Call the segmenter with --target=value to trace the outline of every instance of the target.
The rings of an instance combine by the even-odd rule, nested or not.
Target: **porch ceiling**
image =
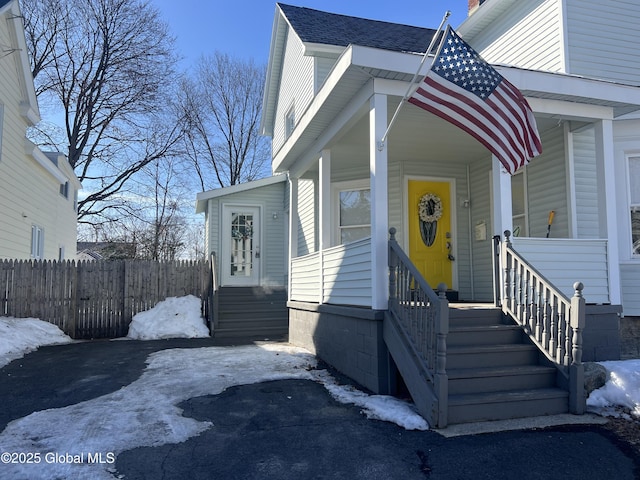
[[[430,114],[411,104],[406,104],[391,130],[387,142],[389,157],[410,161],[432,161],[465,164],[487,157],[489,153],[482,145],[469,135],[440,118]],[[364,115],[334,143],[330,145],[332,153],[332,170],[337,171],[344,169],[361,169],[366,174],[369,170],[369,129],[368,116]],[[558,126],[558,119],[546,118],[537,119],[539,130],[543,132]],[[402,97],[388,97],[389,121]]]

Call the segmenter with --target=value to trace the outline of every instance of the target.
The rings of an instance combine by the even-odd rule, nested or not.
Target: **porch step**
[[[484,368],[451,369],[447,371],[449,379],[449,394],[454,395],[496,392],[523,389],[550,388],[555,387],[556,375],[556,368],[538,365],[525,365],[523,366],[511,366]]]
[[[453,424],[482,421],[499,420],[568,412],[568,392],[556,387],[557,372],[555,367],[543,364],[537,347],[530,343],[520,326],[506,319],[498,308],[480,309],[450,309],[450,332],[447,339],[447,372],[449,380],[449,394],[448,423]]]
[[[266,338],[281,337],[288,334],[288,310],[286,306],[287,296],[285,289],[277,287],[221,287],[218,291],[218,311],[213,336],[218,337],[258,337],[262,336]]]
[[[449,395],[449,405],[448,418],[449,424],[454,424],[483,421],[501,420],[534,416],[549,415],[564,413],[568,412],[568,392],[557,388],[544,388],[542,389],[524,389],[500,392],[453,395]]]
[[[451,327],[447,339],[447,344],[453,347],[460,346],[496,345],[497,344],[511,344],[521,342],[523,333],[521,328],[516,325],[481,325],[477,326],[467,326]]]
[[[504,344],[502,345],[486,345],[449,347],[447,350],[447,369],[480,368],[530,365],[538,363],[538,351],[535,346],[527,344]]]

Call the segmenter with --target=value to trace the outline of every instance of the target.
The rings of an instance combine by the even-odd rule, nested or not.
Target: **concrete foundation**
[[[621,359],[640,359],[640,317],[634,316],[626,316],[620,319],[620,327]]]
[[[621,346],[620,341],[621,337],[619,328],[620,316],[622,309],[621,305],[586,305],[586,325],[583,335],[583,351],[582,362],[593,362],[611,360],[619,360],[621,356]]]
[[[388,353],[383,340],[383,312],[365,308],[347,307],[299,302],[288,302],[289,312],[289,343],[307,349],[338,370],[373,392],[380,394],[389,394],[389,370]]]

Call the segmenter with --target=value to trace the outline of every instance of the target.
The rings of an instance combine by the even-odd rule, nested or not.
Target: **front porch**
[[[569,412],[579,413],[584,410],[581,379],[582,362],[619,358],[617,322],[620,307],[608,305],[587,305],[583,297],[577,297],[576,304],[516,254],[512,247],[502,246],[498,265],[497,297],[503,308],[490,303],[448,303],[441,289],[439,296],[433,292],[398,245],[392,235],[389,245],[389,309],[373,309],[365,294],[370,283],[370,239],[365,239],[298,258],[292,264],[293,288],[289,305],[289,342],[308,349],[342,372],[376,393],[393,394],[400,388],[407,388],[423,416],[433,425],[444,426],[449,424]],[[338,304],[349,298],[351,285],[361,305]],[[602,262],[594,261],[598,268],[603,268]],[[336,280],[344,275],[343,283]]]

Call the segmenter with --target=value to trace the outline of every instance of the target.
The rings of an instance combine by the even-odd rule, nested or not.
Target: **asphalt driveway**
[[[114,478],[137,479],[516,479],[640,479],[640,459],[601,426],[570,426],[474,435],[446,438],[434,431],[407,431],[391,423],[365,419],[358,407],[340,404],[333,399],[322,385],[309,380],[291,379],[231,387],[220,394],[192,398],[179,404],[184,416],[212,423],[212,427],[182,443],[139,448],[119,453],[112,468]],[[0,369],[0,430],[4,430],[8,423],[36,411],[72,405],[116,391],[141,377],[148,354],[163,349],[214,346],[213,339],[176,339],[153,341],[101,341],[44,347]]]

